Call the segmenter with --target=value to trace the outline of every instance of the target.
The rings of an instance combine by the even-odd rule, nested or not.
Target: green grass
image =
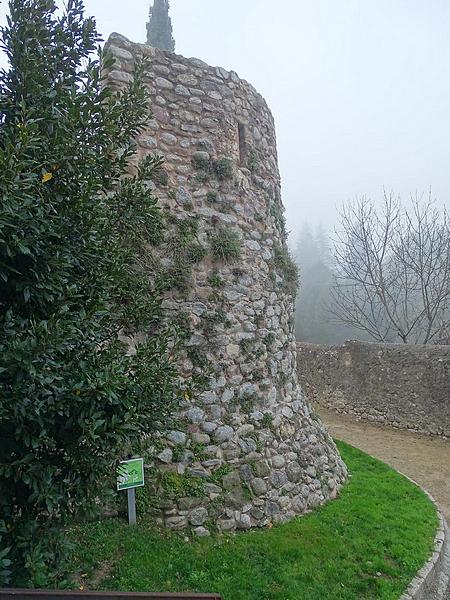
[[[433,505],[424,494],[407,480],[384,464],[339,441],[338,446],[352,474],[352,478],[342,491],[340,498],[303,517],[272,529],[186,541],[186,535],[156,531],[148,522],[141,522],[134,531],[118,520],[91,524],[76,529],[70,532],[77,544],[74,560],[78,573],[83,573],[89,587],[89,577],[98,589],[133,591],[175,591],[220,592],[225,600],[325,600],[398,599],[418,570],[430,555],[437,526],[437,516]]]

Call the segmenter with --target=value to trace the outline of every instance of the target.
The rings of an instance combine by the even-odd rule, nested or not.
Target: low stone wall
[[[298,369],[301,385],[313,404],[328,408],[342,414],[348,414],[358,418],[423,433],[450,437],[450,346],[411,346],[392,344],[372,344],[352,341],[339,346],[312,345],[302,343],[298,344]]]

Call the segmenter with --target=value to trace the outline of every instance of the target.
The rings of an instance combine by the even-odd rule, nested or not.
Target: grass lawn
[[[353,476],[342,492],[340,498],[303,517],[270,529],[185,541],[186,535],[157,531],[148,522],[142,522],[132,531],[122,521],[112,520],[75,528],[71,533],[76,543],[74,566],[86,588],[129,591],[171,591],[220,592],[225,600],[325,600],[398,599],[431,552],[438,521],[434,506],[420,490],[386,465],[339,441],[339,449]]]

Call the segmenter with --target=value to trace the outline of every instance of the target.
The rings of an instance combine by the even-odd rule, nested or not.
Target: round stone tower
[[[138,140],[139,156],[158,153],[165,158],[164,168],[154,183],[156,192],[171,224],[172,235],[153,262],[169,282],[165,307],[184,322],[189,329],[183,373],[186,378],[201,372],[211,374],[208,389],[199,399],[186,398],[178,416],[178,427],[162,439],[157,458],[161,477],[157,518],[169,528],[195,527],[198,535],[206,535],[212,526],[222,530],[246,529],[285,521],[335,497],[346,476],[345,467],[332,440],[308,404],[297,382],[293,298],[297,285],[296,270],[288,254],[280,188],[274,120],[263,98],[234,72],[129,41],[114,33],[106,44],[117,60],[109,80],[119,86],[130,80],[134,61],[143,55],[151,58],[147,78],[154,118]]]

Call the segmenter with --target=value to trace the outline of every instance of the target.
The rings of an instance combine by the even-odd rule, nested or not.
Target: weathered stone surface
[[[158,88],[165,89],[173,89],[174,86],[173,83],[162,77],[156,77],[155,82],[155,83]]]
[[[173,454],[172,449],[168,448],[167,448],[157,455],[157,457],[161,462],[166,463],[170,463],[172,462]]]
[[[287,465],[286,472],[287,476],[290,481],[296,483],[300,481],[302,476],[302,472],[303,472],[302,468],[298,462],[291,462]]]
[[[186,442],[186,437],[187,439],[186,433],[179,431],[171,431],[167,436],[168,440],[172,442],[177,445],[184,445]]]
[[[287,481],[288,479],[286,473],[283,471],[273,471],[270,477],[270,481],[273,486],[273,487],[278,488],[282,487]]]
[[[208,537],[211,535],[209,531],[209,530],[204,527],[200,526],[201,527],[196,527],[194,530],[195,535],[197,535],[197,537]]]
[[[214,437],[215,441],[219,443],[224,442],[231,439],[233,437],[234,433],[234,432],[233,428],[227,425],[226,425],[219,427],[214,433]]]
[[[165,297],[164,308],[169,316],[187,315],[190,331],[180,366],[182,375],[187,381],[207,363],[212,372],[210,384],[200,397],[186,395],[169,434],[161,440],[163,450],[154,463],[171,476],[181,476],[170,491],[170,502],[163,496],[159,505],[161,522],[176,530],[191,526],[198,535],[206,535],[205,521],[223,531],[266,526],[270,523],[283,522],[337,495],[347,473],[334,445],[312,413],[298,383],[293,318],[294,303],[286,275],[276,256],[286,251],[274,122],[266,103],[250,84],[240,80],[236,73],[137,44],[115,35],[111,42],[118,50],[115,74],[110,74],[116,88],[130,81],[130,61],[142,54],[151,56],[145,81],[152,96],[153,119],[138,137],[140,159],[157,150],[165,156],[163,177],[148,184],[169,216],[167,238],[159,249],[149,247],[149,265],[159,261],[175,281]],[[220,255],[229,251],[228,234],[239,241],[231,257]],[[187,242],[184,224],[195,223],[194,231]],[[192,493],[179,490],[192,478]],[[181,270],[176,257],[187,252]],[[215,251],[211,242],[218,235]]]
[[[351,341],[339,346],[298,344],[298,371],[304,387],[314,403],[342,414],[348,414],[356,418],[423,433],[450,437],[450,412],[449,408],[450,388],[450,346],[415,346],[400,344],[376,344]]]
[[[251,487],[256,496],[260,496],[266,493],[267,491],[267,485],[265,481],[263,479],[259,478],[254,478],[251,482]]]
[[[187,519],[185,516],[170,516],[166,518],[165,523],[168,528],[175,530],[183,529],[187,527],[188,524]]]
[[[188,520],[190,524],[194,526],[199,526],[203,525],[208,518],[208,512],[206,508],[202,507],[199,507],[192,510],[189,514]]]
[[[202,505],[202,499],[198,497],[188,497],[184,498],[180,498],[178,501],[178,506],[181,512],[182,511],[186,511],[191,510],[198,507]]]
[[[236,527],[236,521],[233,519],[225,519],[223,520],[218,520],[217,525],[219,530],[223,532],[234,530]]]
[[[237,471],[233,471],[233,472],[227,474],[223,477],[222,482],[223,487],[228,490],[232,490],[236,488],[240,488],[241,486],[241,480],[238,472]]]

